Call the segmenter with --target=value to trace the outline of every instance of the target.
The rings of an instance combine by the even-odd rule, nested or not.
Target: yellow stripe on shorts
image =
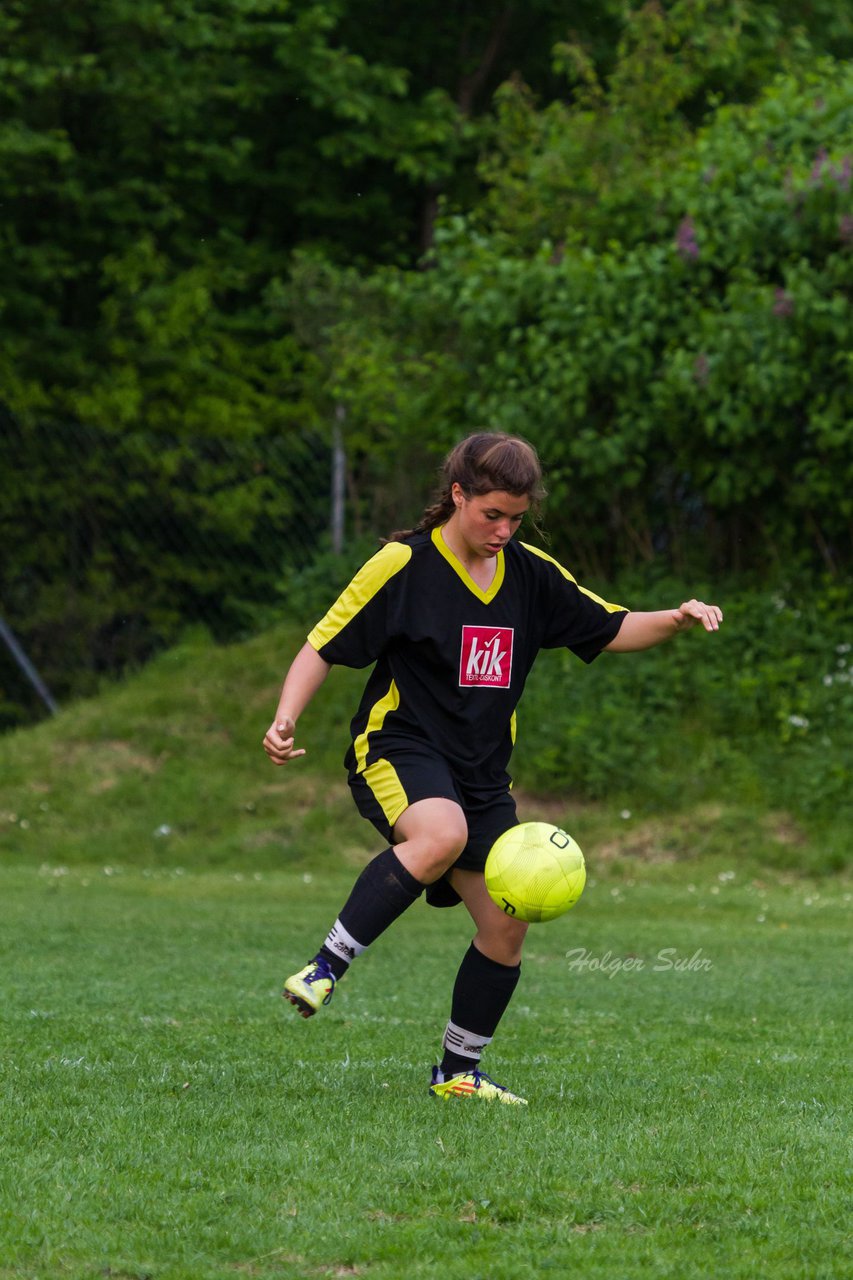
[[[399,691],[395,683],[392,679],[387,693],[375,703],[370,712],[366,726],[362,733],[357,736],[353,744],[357,763],[357,773],[365,772],[366,762],[369,746],[369,738],[371,734],[380,730],[388,713],[398,709],[400,701]]]
[[[388,760],[381,759],[368,766],[363,773],[363,777],[381,808],[388,823],[392,828],[410,803],[394,767]]]
[[[366,762],[371,734],[381,729],[387,715],[399,707],[400,699],[398,688],[393,679],[386,694],[374,704],[363,732],[356,737],[354,745],[358,773],[362,774],[383,812],[389,825],[393,825],[408,805],[408,798],[393,766],[389,761],[381,759],[368,766]]]

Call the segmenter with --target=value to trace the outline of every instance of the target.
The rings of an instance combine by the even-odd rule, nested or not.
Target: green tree
[[[641,234],[603,245],[595,218],[587,244],[580,219],[559,248],[546,239],[533,248],[527,225],[515,245],[506,224],[492,231],[479,211],[445,219],[427,273],[390,273],[387,286],[398,307],[386,323],[411,348],[413,327],[422,353],[441,354],[444,374],[430,389],[435,439],[448,441],[471,425],[490,425],[526,434],[541,448],[553,483],[548,525],[582,569],[609,574],[620,564],[659,560],[710,570],[788,568],[806,559],[836,573],[849,559],[851,505],[850,333],[851,236],[849,193],[853,140],[851,68],[826,62],[811,71],[779,79],[755,105],[721,107],[690,143],[671,151],[668,178],[656,191],[655,215]],[[605,133],[615,116],[604,101],[598,122]]]
[[[840,348],[849,278],[844,87],[830,67],[777,88],[759,109],[718,110],[727,100],[750,102],[781,58],[802,67],[813,49],[849,52],[850,14],[826,0],[811,4],[691,0],[624,9],[620,0],[429,6],[323,0],[94,0],[82,7],[9,0],[0,15],[0,407],[7,471],[16,478],[0,492],[0,583],[4,606],[48,675],[88,664],[91,673],[143,655],[187,620],[207,615],[224,634],[271,592],[300,528],[312,537],[326,516],[327,454],[334,422],[345,423],[353,525],[383,531],[410,518],[412,479],[464,428],[490,422],[534,435],[551,465],[557,522],[588,563],[694,545],[700,525],[705,546],[725,560],[723,530],[746,528],[762,552],[785,556],[792,540],[772,511],[776,502],[829,566],[838,563],[847,498],[838,491],[847,438],[839,416],[849,359]],[[281,547],[278,563],[253,560],[264,535]],[[567,515],[582,481],[583,521]]]

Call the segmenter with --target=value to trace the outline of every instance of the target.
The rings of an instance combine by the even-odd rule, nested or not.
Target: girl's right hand
[[[275,720],[268,730],[263,741],[263,748],[272,762],[277,765],[282,765],[291,759],[305,755],[305,749],[294,749],[295,723],[292,718],[288,716]]]

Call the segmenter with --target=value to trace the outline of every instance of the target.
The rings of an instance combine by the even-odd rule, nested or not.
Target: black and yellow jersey
[[[505,777],[515,735],[515,709],[539,649],[567,647],[585,662],[591,662],[618,632],[626,611],[580,587],[571,574],[543,551],[513,540],[498,554],[495,576],[487,591],[480,588],[445,544],[440,528],[386,545],[365,564],[307,639],[326,662],[358,668],[376,663],[351,726],[353,743],[348,754],[349,766],[361,772],[376,761],[411,746],[428,747],[444,758],[461,778],[489,781]]]

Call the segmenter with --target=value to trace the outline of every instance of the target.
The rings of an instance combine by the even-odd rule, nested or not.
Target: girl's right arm
[[[304,749],[294,749],[296,721],[322,684],[331,669],[331,665],[322,658],[307,641],[293,661],[284,681],[275,718],[264,738],[263,747],[273,764],[280,765],[291,759],[306,754]]]

